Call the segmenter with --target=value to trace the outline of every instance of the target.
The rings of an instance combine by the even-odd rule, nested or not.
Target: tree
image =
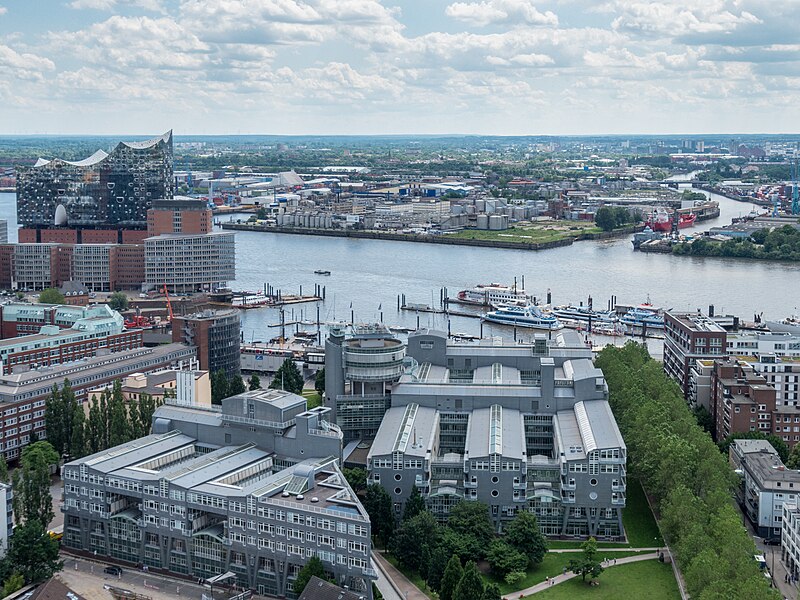
[[[316,373],[314,387],[318,394],[322,397],[325,391],[325,371],[324,367]]]
[[[591,537],[581,545],[583,551],[582,556],[578,559],[571,559],[568,564],[568,569],[573,572],[581,576],[584,583],[588,574],[591,579],[597,578],[604,570],[601,563],[597,558],[597,543],[594,537]]]
[[[58,289],[54,288],[47,288],[40,293],[38,301],[43,304],[64,304],[65,298]]]
[[[51,392],[45,402],[45,423],[48,439],[57,452],[61,455],[65,452],[68,441],[66,435],[66,427],[65,423],[68,417],[65,410],[60,391],[57,384],[53,384]]]
[[[212,404],[221,404],[223,399],[227,398],[229,395],[229,387],[227,375],[224,370],[220,369],[211,373],[211,386]]]
[[[9,483],[9,475],[8,466],[4,454],[0,454],[0,483]]]
[[[494,537],[494,529],[490,520],[488,507],[485,503],[461,500],[451,510],[447,522],[448,528],[459,536],[462,547],[460,557],[474,560],[478,560],[484,557]]]
[[[698,425],[703,428],[703,430],[709,433],[712,433],[714,429],[714,424],[713,419],[709,411],[702,405],[698,405],[692,410]]]
[[[37,583],[50,577],[64,565],[58,559],[58,542],[48,534],[46,528],[39,520],[34,518],[16,527],[10,539],[7,561],[12,565],[15,571],[22,575],[26,583]]]
[[[474,562],[470,561],[466,566],[463,574],[457,586],[453,595],[452,600],[473,600],[481,598],[484,592],[484,588],[482,579]]]
[[[229,396],[234,396],[246,392],[246,387],[242,377],[238,374],[234,374],[229,381],[229,388],[228,392]]]
[[[321,579],[326,579],[323,564],[319,557],[313,556],[308,561],[302,569],[298,573],[295,581],[293,587],[295,593],[300,595],[306,587],[312,576],[316,576]]]
[[[788,459],[786,462],[786,466],[790,469],[796,470],[800,469],[800,444],[796,444],[792,449]]]
[[[428,555],[430,560],[430,550],[438,544],[439,536],[439,526],[431,514],[427,512],[422,512],[413,518],[402,523],[392,539],[392,552],[404,566],[411,570],[416,571],[420,570],[427,547]]]
[[[380,541],[386,549],[394,531],[395,521],[393,511],[391,498],[383,487],[378,484],[371,484],[367,486],[365,497],[363,504],[368,513],[370,518],[372,534]]]
[[[86,423],[86,441],[89,453],[93,454],[106,448],[105,441],[105,433],[107,425],[106,419],[101,410],[101,406],[96,394],[92,394],[88,420]],[[101,394],[104,399],[106,392],[104,389]]]
[[[116,380],[113,384],[109,406],[109,447],[117,446],[133,439],[132,434],[131,422],[128,417],[128,411],[123,397],[120,380]]]
[[[253,373],[248,380],[248,389],[251,391],[261,389],[261,384],[259,376],[257,374]]]
[[[60,451],[62,455],[69,453],[71,449],[73,433],[74,429],[73,422],[76,412],[75,407],[80,405],[77,400],[69,379],[64,378],[60,392],[60,397],[64,419],[64,432],[63,447]]]
[[[25,584],[25,578],[20,572],[13,572],[3,584],[3,588],[2,592],[4,597],[8,596],[22,588]]]
[[[52,504],[52,498],[50,492],[50,473],[51,465],[57,464],[60,457],[49,442],[40,441],[24,447],[20,460],[20,467],[15,470],[12,477],[14,494],[13,499],[14,516],[18,525],[28,521],[36,521],[49,524],[53,517]]]
[[[129,301],[127,295],[122,292],[117,291],[112,293],[108,298],[107,302],[110,308],[113,310],[121,312],[127,310],[129,305]]]
[[[459,557],[454,554],[449,560],[442,576],[439,594],[440,600],[452,600],[456,589],[463,575],[463,569]]]
[[[444,572],[448,563],[448,555],[446,550],[440,543],[431,554],[430,562],[427,569],[427,583],[430,588],[438,592],[440,589]]]
[[[272,389],[282,389],[297,394],[301,394],[304,386],[304,381],[302,376],[294,361],[287,358],[278,369],[269,387]]]
[[[368,474],[366,470],[362,468],[356,467],[354,468],[344,468],[343,473],[347,482],[353,490],[353,491],[357,493],[367,488],[367,480]]]
[[[481,600],[502,600],[502,596],[499,587],[495,583],[490,583],[486,585]]]
[[[403,521],[409,520],[422,512],[426,510],[426,506],[425,501],[416,485],[411,488],[412,489],[411,493],[405,504],[403,515]]]
[[[73,407],[72,424],[72,430],[69,453],[70,459],[73,460],[80,458],[86,455],[87,446],[85,432],[85,413],[82,405],[76,402]]]
[[[146,393],[140,394],[137,404],[129,406],[129,412],[131,415],[131,423],[135,425],[132,433],[133,439],[144,436],[149,434],[151,427],[153,415],[158,405],[154,397]]]
[[[508,544],[526,556],[530,564],[539,564],[543,559],[547,551],[547,543],[545,537],[541,532],[535,515],[528,511],[521,511],[516,516],[512,522],[506,527],[505,531],[506,535],[505,539]]]
[[[502,578],[510,572],[520,571],[524,571],[528,565],[529,560],[527,556],[504,541],[500,540],[495,540],[490,547],[486,557],[493,572]]]
[[[604,231],[609,231],[613,230],[616,224],[616,221],[613,209],[610,207],[603,206],[598,209],[595,214],[595,224]]]

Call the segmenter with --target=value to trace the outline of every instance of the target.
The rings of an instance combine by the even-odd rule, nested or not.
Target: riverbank
[[[474,230],[481,234],[495,234],[482,237],[460,237],[456,235],[429,235],[394,233],[377,231],[320,229],[316,228],[284,227],[244,223],[222,223],[221,227],[226,230],[278,233],[332,237],[410,242],[506,249],[529,250],[537,251],[573,245],[574,241],[606,239],[628,235],[643,229],[640,225],[627,227],[608,232],[598,231],[565,231],[561,237],[535,241],[516,241],[509,239],[502,239],[500,235],[513,236],[512,229],[501,231]]]

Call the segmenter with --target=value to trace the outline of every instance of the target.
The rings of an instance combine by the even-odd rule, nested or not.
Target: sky
[[[765,133],[800,132],[800,0],[0,0],[0,134],[158,134],[170,128],[178,134],[463,134],[528,135]]]

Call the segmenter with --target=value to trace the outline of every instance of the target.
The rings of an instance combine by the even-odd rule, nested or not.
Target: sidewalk
[[[428,596],[424,594],[421,590],[402,573],[391,564],[380,552],[376,551],[373,556],[379,561],[381,567],[387,575],[394,583],[404,595],[404,600],[430,600]]]
[[[628,548],[599,548],[596,554],[600,555],[611,552],[656,552],[663,549],[665,547],[660,547]],[[548,549],[548,553],[568,553],[583,552],[582,548],[569,548],[565,549]]]
[[[552,586],[565,582],[579,576],[570,572],[549,578],[553,583],[544,582],[519,591],[504,595],[503,600],[516,600],[545,590]],[[658,558],[654,549],[652,554],[633,556],[616,559],[616,565],[603,565],[607,569],[624,564],[648,560],[654,560]]]

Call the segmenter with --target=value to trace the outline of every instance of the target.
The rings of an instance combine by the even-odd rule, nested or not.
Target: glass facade
[[[60,159],[40,160],[32,167],[19,167],[17,173],[17,211],[19,223],[27,227],[48,227],[56,225],[79,227],[106,225],[144,228],[147,223],[147,211],[155,199],[171,199],[173,195],[173,158],[172,131],[159,137],[142,142],[121,142],[108,154],[100,150],[85,160],[73,162]]]

